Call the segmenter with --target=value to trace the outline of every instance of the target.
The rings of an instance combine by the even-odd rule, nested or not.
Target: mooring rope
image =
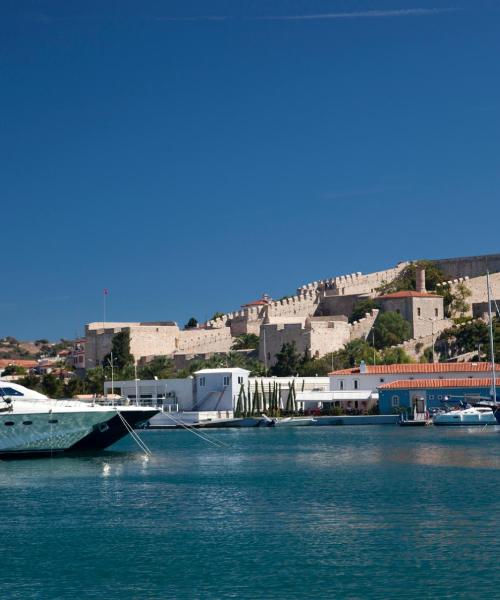
[[[117,413],[125,427],[130,434],[132,438],[143,451],[147,456],[151,456],[152,452],[151,451],[146,444],[140,437],[133,429],[123,416],[118,409],[116,409]]]
[[[208,443],[212,444],[217,447],[229,447],[219,440],[210,439],[210,437],[206,435],[203,435],[193,427],[187,425],[181,421],[176,419],[168,413],[164,413],[167,417],[171,419],[176,425],[180,426],[202,439]]]

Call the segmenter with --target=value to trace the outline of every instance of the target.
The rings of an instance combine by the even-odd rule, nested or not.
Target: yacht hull
[[[105,428],[107,422],[116,415],[115,411],[97,411],[87,410],[79,412],[74,410],[70,411],[60,411],[54,410],[49,413],[45,412],[1,412],[0,417],[0,457],[48,455],[65,452],[95,428]]]
[[[69,448],[69,451],[89,451],[102,450],[114,444],[124,437],[130,432],[124,424],[120,416],[116,415],[106,423],[104,427],[98,426],[94,427],[86,436],[79,440]],[[146,410],[138,408],[122,407],[116,407],[131,429],[140,427],[159,412],[159,410],[153,409]]]

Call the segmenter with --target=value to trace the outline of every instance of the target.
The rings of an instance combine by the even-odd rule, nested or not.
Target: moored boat
[[[12,382],[0,382],[0,455],[6,456],[51,454],[65,452],[98,451],[106,448],[146,422],[159,411],[151,407],[89,404],[78,400],[56,400]]]
[[[437,412],[433,417],[433,424],[439,426],[477,426],[496,425],[496,418],[491,408],[487,407],[476,407],[468,406],[465,408],[456,410],[442,411]]]
[[[105,429],[109,420],[116,416],[116,411],[110,407],[94,406],[87,406],[77,401],[53,401],[45,398],[25,399],[20,386],[9,383],[8,386],[0,386],[0,454],[3,458],[7,456],[55,454],[67,451],[75,444],[94,430]]]

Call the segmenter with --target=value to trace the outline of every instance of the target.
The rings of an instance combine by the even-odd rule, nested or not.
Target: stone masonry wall
[[[299,288],[299,292],[320,290],[329,290],[332,294],[343,295],[373,293],[377,287],[384,283],[392,281],[410,262],[402,262],[392,268],[381,271],[368,274],[363,274],[359,272],[318,281],[308,284]]]
[[[234,341],[231,335],[231,331],[229,327],[215,329],[199,329],[183,331],[179,332],[178,340],[176,345],[175,352],[182,354],[196,354],[214,352],[219,353],[224,353],[229,352]]]
[[[489,269],[490,273],[495,273],[500,272],[500,254],[493,254],[489,255],[432,260],[432,262],[442,270],[451,279],[462,277],[474,278],[486,274],[486,270]]]
[[[448,281],[442,284],[443,287],[449,287],[452,293],[456,293],[457,288],[460,284],[464,284],[471,292],[471,296],[465,300],[469,305],[468,316],[473,316],[473,305],[478,304],[487,303],[488,294],[487,291],[487,280],[486,276],[479,276],[473,278],[463,277]],[[492,273],[490,276],[490,282],[492,293],[492,298],[500,298],[500,273]]]
[[[366,316],[358,321],[353,322],[350,326],[350,340],[359,339],[367,339],[372,329],[377,317],[379,313],[379,309],[373,309],[370,313],[366,313]]]

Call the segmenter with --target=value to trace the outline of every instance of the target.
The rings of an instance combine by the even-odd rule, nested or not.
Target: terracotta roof
[[[0,359],[0,368],[5,368],[10,365],[14,365],[27,368],[31,368],[37,366],[38,364],[37,360],[17,359]]]
[[[392,293],[386,294],[377,298],[380,299],[392,299],[413,297],[424,298],[443,298],[440,295],[432,293],[427,292],[407,291],[400,291]]]
[[[393,389],[418,389],[427,388],[431,389],[438,388],[458,388],[462,387],[475,388],[491,387],[492,383],[492,378],[469,378],[465,379],[431,379],[409,380],[400,380],[384,384],[378,386],[378,390]]]
[[[259,300],[253,301],[243,305],[241,306],[245,307],[268,305],[270,301],[261,299]]]
[[[360,374],[360,367],[340,370],[329,373],[329,375],[342,375],[359,374],[364,375],[383,374],[430,373],[471,372],[487,372],[491,371],[491,363],[481,362],[465,362],[463,363],[417,363],[403,364],[381,365],[366,365],[366,372]],[[500,372],[500,367],[498,364],[495,369]]]

